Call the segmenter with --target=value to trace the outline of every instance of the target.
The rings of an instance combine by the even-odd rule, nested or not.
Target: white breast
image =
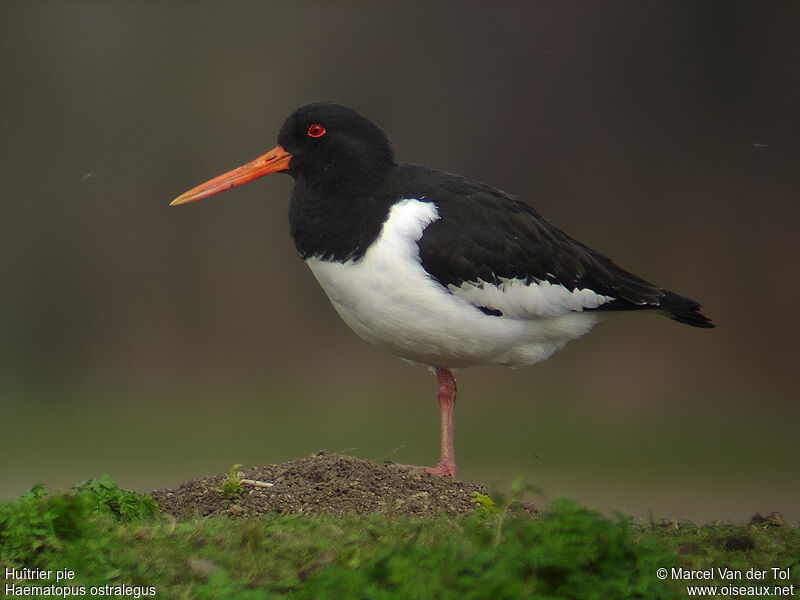
[[[527,284],[518,280],[508,280],[497,286],[482,282],[464,284],[458,288],[446,289],[422,268],[417,243],[427,226],[440,217],[434,203],[407,198],[393,206],[378,238],[360,260],[341,263],[312,258],[306,261],[341,317],[359,336],[406,359],[429,365],[451,368],[488,364],[519,366],[544,360],[569,341],[587,333],[600,317],[595,313],[579,312],[584,308],[594,308],[607,299],[587,290],[572,291],[544,282]],[[504,317],[488,316],[475,306],[485,306],[502,310]]]

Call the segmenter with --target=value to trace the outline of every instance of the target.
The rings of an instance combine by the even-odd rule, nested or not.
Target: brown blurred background
[[[277,175],[187,207],[169,208],[172,197],[273,147],[279,126],[294,107],[325,98],[351,105],[376,120],[392,136],[398,156],[484,181],[530,200],[552,222],[636,273],[701,301],[719,328],[700,331],[649,315],[627,316],[602,325],[546,363],[521,370],[481,368],[460,372],[456,447],[462,476],[505,487],[519,473],[551,497],[566,493],[598,509],[702,520],[781,510],[794,522],[800,518],[797,466],[799,433],[797,224],[800,187],[800,5],[793,2],[587,2],[323,2],[2,2],[0,9],[0,498],[13,497],[37,482],[59,489],[107,471],[123,485],[144,491],[231,467],[288,460],[323,448],[373,459],[425,464],[436,460],[439,423],[432,376],[363,343],[341,323],[292,246],[286,221],[291,178]]]

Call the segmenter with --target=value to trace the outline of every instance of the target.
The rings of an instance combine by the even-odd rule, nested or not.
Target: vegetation
[[[239,495],[242,490],[242,475],[238,470],[244,465],[240,464],[234,464],[231,468],[227,477],[222,482],[218,490],[222,494],[227,497],[234,497]]]
[[[689,523],[636,524],[624,516],[610,519],[561,498],[537,518],[529,518],[515,500],[522,488],[518,486],[509,499],[476,494],[476,512],[468,518],[417,519],[389,514],[364,518],[315,515],[286,515],[251,519],[209,518],[180,523],[158,511],[150,497],[120,489],[106,476],[79,484],[70,494],[50,494],[39,485],[16,500],[0,503],[0,585],[81,586],[85,597],[125,597],[261,599],[434,598],[544,598],[604,599],[617,598],[686,598],[685,582],[657,578],[658,568],[704,569],[726,567],[734,570],[788,568],[794,580],[800,570],[800,531],[772,519],[741,527],[719,522],[700,527]],[[7,569],[51,571],[42,579],[2,578]]]

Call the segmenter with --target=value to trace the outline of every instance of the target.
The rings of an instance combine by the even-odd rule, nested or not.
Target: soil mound
[[[472,498],[474,492],[487,493],[486,487],[477,483],[439,478],[418,470],[409,470],[393,465],[380,465],[354,457],[320,452],[312,456],[276,465],[239,469],[244,479],[240,494],[228,497],[219,490],[227,474],[208,476],[181,484],[178,488],[157,490],[150,493],[162,511],[183,520],[198,516],[223,515],[239,517],[269,514],[328,512],[338,515],[352,514],[391,513],[419,516],[434,516],[441,513],[453,516],[472,513],[475,507]]]

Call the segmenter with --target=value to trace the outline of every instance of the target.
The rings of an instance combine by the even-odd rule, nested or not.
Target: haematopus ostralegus
[[[275,148],[249,163],[190,190],[174,200],[173,205],[194,201],[274,172],[286,172],[296,179],[289,211],[291,233],[300,256],[306,261],[342,319],[362,338],[405,359],[433,367],[437,375],[441,422],[441,453],[438,465],[426,471],[441,476],[456,476],[453,437],[456,384],[451,369],[479,365],[523,366],[543,361],[570,341],[585,334],[610,311],[656,310],[681,323],[697,327],[714,327],[696,302],[652,284],[623,269],[604,256],[574,240],[541,217],[530,205],[490,186],[423,166],[395,162],[389,139],[379,127],[350,107],[319,101],[299,108],[282,125]]]

